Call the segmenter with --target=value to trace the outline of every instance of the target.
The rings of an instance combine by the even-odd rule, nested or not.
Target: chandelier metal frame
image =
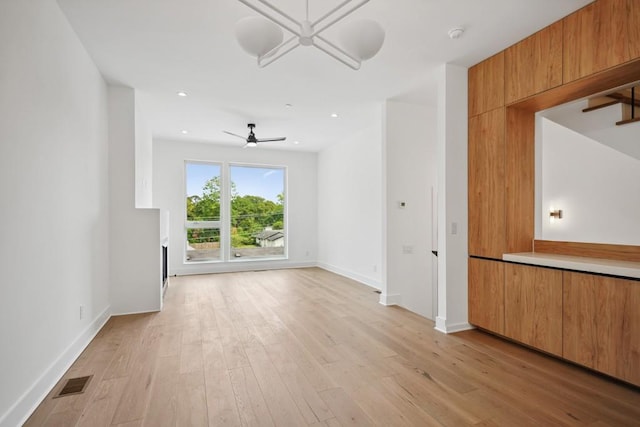
[[[351,54],[324,37],[321,33],[349,15],[371,0],[345,0],[318,19],[310,22],[309,13],[309,0],[306,0],[306,10],[305,19],[301,21],[296,19],[272,4],[265,0],[256,0],[268,9],[264,10],[247,0],[238,0],[259,14],[293,34],[293,35],[272,49],[257,58],[258,67],[263,68],[300,46],[313,46],[321,51],[354,70],[360,69],[362,60]],[[348,6],[355,1],[357,1],[354,5]],[[276,14],[270,13],[269,10]]]

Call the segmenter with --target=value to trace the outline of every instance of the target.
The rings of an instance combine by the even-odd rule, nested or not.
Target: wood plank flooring
[[[400,308],[380,306],[373,289],[317,268],[224,274],[171,278],[162,313],[112,317],[62,379],[94,374],[85,394],[53,399],[49,395],[27,421],[26,426],[352,426],[640,426],[640,390],[477,331],[446,335],[434,331],[432,322]]]

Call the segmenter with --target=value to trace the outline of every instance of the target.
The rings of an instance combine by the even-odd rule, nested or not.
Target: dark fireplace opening
[[[168,279],[168,245],[162,245],[162,281],[163,297],[167,287]]]

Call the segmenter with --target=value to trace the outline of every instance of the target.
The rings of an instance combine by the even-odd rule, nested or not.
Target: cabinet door
[[[560,21],[509,47],[505,52],[505,100],[507,104],[558,86],[562,84],[562,62],[563,58],[562,45],[562,22]]]
[[[504,52],[499,53],[477,64],[469,69],[468,76],[468,84],[469,102],[468,111],[470,117],[504,106]]]
[[[568,16],[563,20],[564,60],[563,68],[564,82],[567,83],[637,58],[640,53],[640,3],[636,0],[598,0]]]
[[[469,251],[470,255],[501,259],[505,249],[505,108],[501,108],[473,117],[469,119],[468,158],[468,200],[469,222],[468,227]]]
[[[537,267],[509,264],[505,264],[505,336],[556,355],[562,356],[562,271]]]
[[[468,305],[469,323],[499,334],[504,334],[504,262],[472,258],[469,258],[469,273]]]
[[[562,357],[640,386],[640,282],[580,273],[565,272],[563,280],[563,356]]]

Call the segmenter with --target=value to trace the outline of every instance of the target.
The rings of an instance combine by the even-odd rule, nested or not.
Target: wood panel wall
[[[598,0],[469,69],[469,255],[500,259],[503,253],[533,251],[535,195],[535,169],[534,148],[536,112],[640,79],[640,0]],[[501,128],[496,120],[504,102],[505,127]],[[502,175],[504,190],[486,186],[500,185]],[[498,145],[504,138],[504,153],[500,153]],[[484,169],[488,167],[496,168],[493,174]]]
[[[604,244],[575,242],[568,242],[541,240],[534,240],[534,246],[535,252],[575,256],[592,258],[607,259],[636,262],[640,262],[640,246]]]
[[[500,259],[504,253],[505,237],[505,213],[503,208],[505,200],[505,140],[504,136],[505,120],[505,108],[499,108],[478,115],[469,119],[468,163],[468,195],[469,205],[475,208],[469,211],[469,254]]]
[[[469,69],[468,78],[469,101],[468,108],[470,117],[487,112],[496,108],[504,106],[504,51],[497,54],[474,66]]]
[[[564,21],[564,32],[563,36],[564,46],[563,74],[565,83],[581,78],[632,60],[640,56],[640,36],[638,28],[640,9],[640,3],[636,0],[599,0],[566,17]]]
[[[559,21],[508,48],[505,52],[505,100],[507,104],[561,85],[563,81],[562,70],[563,51],[562,47],[563,31],[562,21]]]

